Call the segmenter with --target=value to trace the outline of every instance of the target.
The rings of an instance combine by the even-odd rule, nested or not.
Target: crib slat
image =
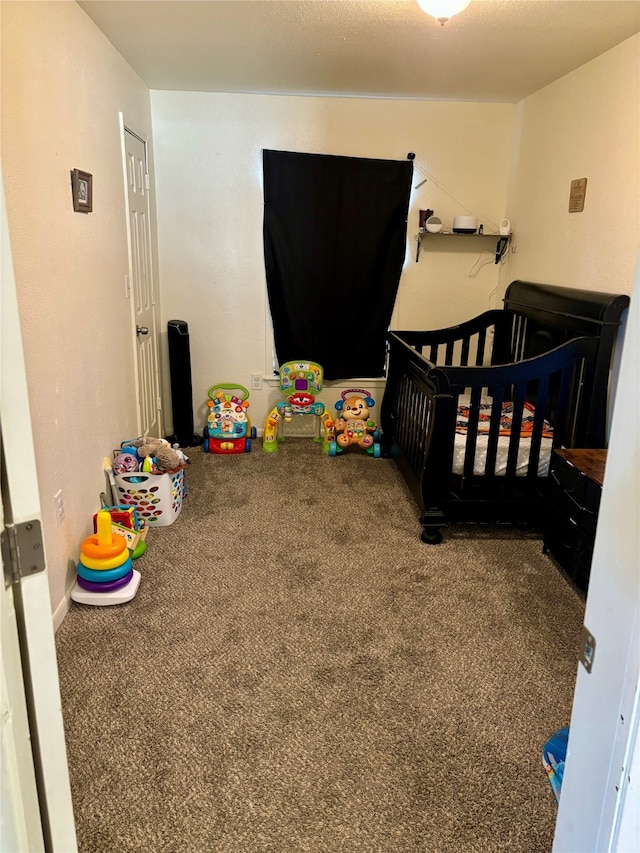
[[[504,386],[493,387],[493,399],[490,420],[489,433],[487,449],[487,456],[485,468],[485,475],[489,476],[493,476],[495,472],[500,424],[502,412],[502,406],[504,399]]]
[[[513,397],[513,409],[506,470],[506,476],[511,477],[516,475],[519,448],[520,444],[523,414],[526,392],[526,381],[517,383]]]
[[[468,365],[469,352],[470,344],[470,336],[465,336],[462,342],[461,354],[460,359],[460,363],[463,367]]]
[[[465,444],[463,475],[466,478],[473,476],[476,450],[479,416],[479,407],[481,402],[482,390],[481,386],[474,386],[470,396],[470,408],[467,429],[467,436]]]
[[[486,341],[486,329],[481,329],[478,334],[478,344],[476,354],[476,366],[482,366],[484,362],[484,356]]]
[[[446,344],[445,357],[445,365],[449,366],[453,365],[454,341],[450,341]]]
[[[538,474],[544,420],[547,414],[547,410],[549,395],[549,373],[539,379],[535,403],[535,410],[533,432],[527,472],[527,477],[536,477]]]

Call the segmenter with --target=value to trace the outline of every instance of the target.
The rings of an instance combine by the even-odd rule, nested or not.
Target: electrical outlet
[[[257,391],[262,390],[262,375],[258,373],[252,373],[251,376],[251,390]]]
[[[54,500],[55,510],[57,525],[60,526],[64,520],[65,516],[65,512],[63,500],[63,494],[61,489],[54,496]]]

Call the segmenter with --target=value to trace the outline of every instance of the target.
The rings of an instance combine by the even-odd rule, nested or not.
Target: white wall
[[[153,91],[151,95],[156,163],[160,271],[164,329],[169,318],[189,322],[195,422],[203,425],[207,389],[216,382],[239,382],[249,387],[250,374],[267,370],[270,341],[265,331],[267,312],[262,234],[263,207],[261,150],[265,148],[403,160],[410,151],[416,154],[416,163],[436,177],[411,195],[406,259],[394,320],[395,327],[422,328],[453,324],[488,308],[499,282],[499,269],[492,262],[473,279],[468,274],[478,257],[478,243],[441,242],[423,250],[419,263],[415,263],[419,208],[432,208],[448,224],[463,204],[488,226],[505,216],[515,105],[406,101],[346,98],[246,95]],[[251,393],[251,412],[254,425],[261,427],[270,405],[280,396],[275,390]],[[495,244],[488,241],[486,258],[494,258]],[[425,176],[416,168],[414,186]],[[335,391],[324,396],[327,402],[335,401]],[[339,312],[339,293],[333,296]]]
[[[99,506],[99,493],[104,490],[103,459],[123,439],[135,434],[137,422],[130,303],[125,297],[124,278],[128,271],[124,184],[118,112],[142,132],[151,132],[149,91],[75,2],[2,2],[1,8],[2,44],[2,162],[26,364],[50,582],[51,601],[57,622],[64,615],[68,591],[75,577],[71,561],[77,559],[81,541],[90,531],[92,514]],[[93,174],[93,214],[73,212],[69,171],[75,167]],[[56,525],[53,496],[61,488],[67,517],[60,526]]]
[[[518,253],[511,255],[508,277],[608,292],[631,293],[640,234],[640,35],[635,36],[519,103],[518,122],[507,216],[511,219]],[[571,180],[588,178],[584,213],[568,213]]]

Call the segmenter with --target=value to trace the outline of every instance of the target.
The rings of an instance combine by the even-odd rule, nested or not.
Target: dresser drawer
[[[558,456],[554,456],[550,475],[552,483],[571,496],[578,504],[582,505],[585,493],[589,480],[584,474],[567,461]]]
[[[555,514],[548,521],[544,533],[543,542],[545,551],[550,551],[558,563],[580,590],[587,591],[593,550],[593,537],[583,531],[572,519]]]
[[[566,573],[580,589],[586,591],[588,586],[606,456],[606,451],[595,449],[559,449],[553,453],[549,478],[549,499],[546,507],[543,537],[544,550],[550,552]]]
[[[587,495],[588,489],[584,489],[580,502],[576,500],[573,492],[561,488],[556,483],[552,483],[549,511],[555,515],[566,518],[586,532],[593,534],[595,531],[597,520],[598,501],[592,496]],[[588,502],[594,509],[587,507]],[[584,499],[588,497],[592,499],[588,501]]]

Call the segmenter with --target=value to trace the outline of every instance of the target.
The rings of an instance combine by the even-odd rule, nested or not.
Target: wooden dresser
[[[547,509],[543,534],[543,549],[551,554],[580,590],[587,591],[606,460],[606,450],[580,449],[561,449],[554,452],[551,462],[549,503]]]

